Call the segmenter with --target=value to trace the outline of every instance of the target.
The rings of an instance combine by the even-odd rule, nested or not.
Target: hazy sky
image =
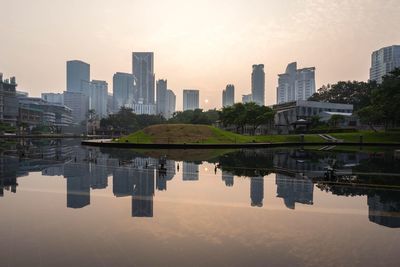
[[[236,101],[240,100],[242,94],[250,93],[251,64],[265,63],[266,81],[266,104],[276,103],[277,74],[283,72],[289,62],[297,61],[299,67],[316,67],[316,78],[317,88],[324,84],[345,80],[368,80],[371,52],[381,47],[400,43],[400,0],[327,0],[153,0],[63,0],[0,0],[0,70],[5,77],[17,76],[18,90],[26,90],[33,96],[39,96],[41,92],[62,92],[66,86],[66,60],[80,59],[91,64],[91,79],[106,80],[109,84],[109,91],[112,92],[112,75],[116,72],[131,72],[131,51],[154,51],[156,79],[168,78],[168,85],[177,95],[177,108],[182,109],[182,88],[200,88],[201,108],[221,107],[221,91],[229,82],[236,86]]]

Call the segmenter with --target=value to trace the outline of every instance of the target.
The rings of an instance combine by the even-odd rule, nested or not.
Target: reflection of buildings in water
[[[64,176],[67,180],[67,208],[82,208],[90,204],[90,182],[88,169],[86,165],[78,164],[66,164],[64,167]]]
[[[370,221],[383,226],[394,228],[400,228],[400,203],[399,198],[384,202],[379,195],[374,195],[372,196],[368,196],[368,201],[367,201],[369,209],[369,219]]]
[[[182,177],[183,181],[194,181],[199,180],[199,165],[191,162],[183,162],[182,167]]]
[[[154,169],[144,169],[140,170],[136,170],[135,182],[133,190],[132,199],[132,217],[153,217],[153,199],[155,190],[154,187]]]
[[[232,187],[234,184],[234,175],[228,172],[224,171],[222,171],[222,180],[226,183],[224,184],[228,187]]]
[[[324,154],[324,152],[314,152],[299,150],[276,153],[274,157],[274,166],[277,170],[282,169],[287,171],[300,172],[310,178],[315,178],[321,175],[321,172],[326,171],[326,168],[331,166],[334,161],[339,172],[350,174],[352,173],[352,166],[358,165],[364,159],[368,158],[368,154],[364,153],[333,153]]]
[[[156,189],[160,191],[167,190],[167,181],[172,180],[175,175],[176,171],[175,166],[175,161],[171,160],[166,160],[165,168],[162,170],[158,168],[157,167],[156,174]]]
[[[108,184],[108,177],[107,168],[105,167],[92,164],[89,164],[89,168],[90,184],[92,189],[103,189],[107,188]]]
[[[11,157],[0,157],[0,197],[4,196],[4,189],[13,193],[16,193],[17,183],[18,170],[19,162],[17,158]]]
[[[311,205],[313,204],[313,191],[314,187],[313,182],[305,178],[300,177],[298,178],[294,178],[280,174],[276,174],[277,197],[285,199],[283,200],[287,208],[295,209],[295,202],[299,203]]]
[[[250,177],[250,192],[251,202],[251,206],[256,207],[262,207],[263,206],[264,190],[264,178],[260,176],[261,177]]]

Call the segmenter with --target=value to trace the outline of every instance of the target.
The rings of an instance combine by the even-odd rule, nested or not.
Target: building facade
[[[158,80],[156,85],[157,97],[157,114],[159,114],[165,117],[166,116],[167,108],[167,80],[160,79],[162,80]]]
[[[234,85],[230,84],[228,85],[227,85],[225,90],[223,90],[222,97],[222,106],[225,107],[231,106],[234,104],[235,90]]]
[[[72,110],[72,114],[73,122],[76,124],[78,124],[85,120],[89,109],[89,99],[87,95],[83,93],[79,92],[73,92],[65,91],[64,94],[64,105],[68,107]]]
[[[42,99],[50,103],[54,103],[63,104],[64,102],[63,98],[63,94],[61,93],[42,93],[41,96]]]
[[[113,76],[113,88],[114,108],[114,112],[118,112],[121,107],[125,107],[133,104],[134,100],[134,96],[136,92],[136,80],[133,74],[117,72]]]
[[[15,127],[17,123],[18,111],[18,102],[16,93],[16,89],[17,85],[15,77],[11,77],[10,79],[5,79],[3,82],[3,77],[0,73],[0,121],[11,125]]]
[[[176,109],[176,96],[174,92],[172,90],[168,89],[167,92],[167,105],[166,103],[167,108],[165,116],[166,119],[168,119],[172,118],[174,113],[175,113]]]
[[[142,102],[144,104],[155,104],[155,85],[154,62],[154,52],[132,52],[132,74],[136,77],[137,81],[137,90],[135,96],[134,94],[134,99],[136,103]]]
[[[396,68],[400,68],[400,45],[394,45],[392,46],[385,47],[373,52],[371,57],[370,80],[378,83],[382,83],[382,77],[386,75],[392,71]]]
[[[349,104],[345,104],[322,102],[299,100],[275,105],[274,104],[273,109],[275,112],[275,125],[278,130],[286,133],[295,130],[297,125],[306,125],[310,122],[312,117],[319,116],[321,121],[327,121],[334,115],[340,115],[347,118],[340,127],[352,127],[356,126],[356,121],[352,115],[353,111],[353,105]]]
[[[194,110],[199,108],[199,90],[190,89],[187,89],[183,90],[183,111],[190,110]]]
[[[89,94],[88,93],[89,101],[89,109],[94,109],[96,114],[100,119],[103,118],[107,117],[108,113],[107,112],[108,88],[108,85],[106,81],[94,80],[90,83]]]
[[[67,61],[67,91],[70,92],[84,92],[88,90],[89,89],[90,77],[90,66],[89,64],[79,60],[70,60],[72,61]]]
[[[251,87],[252,85],[252,101],[259,105],[263,106],[265,103],[265,77],[264,66],[263,64],[259,64],[257,65],[253,65],[252,68]]]
[[[306,100],[315,93],[315,69],[314,67],[299,69],[297,69],[297,62],[291,62],[287,67],[285,73],[278,75],[277,100],[278,104],[292,101],[301,100]]]
[[[242,95],[242,102],[243,104],[253,102],[252,98],[252,94],[248,94],[246,95]]]

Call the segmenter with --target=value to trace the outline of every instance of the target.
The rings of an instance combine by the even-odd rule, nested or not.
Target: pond
[[[141,150],[82,147],[79,140],[44,140],[3,141],[1,145],[0,168],[0,248],[1,266],[398,266],[400,241],[400,160],[394,148],[328,147],[255,149],[221,150]]]

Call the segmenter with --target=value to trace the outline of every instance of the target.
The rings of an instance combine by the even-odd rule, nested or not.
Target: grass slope
[[[198,143],[211,144],[234,143],[266,142],[300,142],[301,140],[300,135],[279,135],[257,136],[246,136],[222,130],[221,129],[206,125],[173,124],[165,124],[161,125],[153,125],[129,135],[118,139],[118,142],[145,143]],[[324,140],[317,135],[305,135],[305,142],[323,142]]]
[[[150,126],[142,130],[121,138],[116,141],[119,142],[142,143],[188,143],[186,144],[195,143],[213,144],[232,143],[271,142],[271,143],[288,142],[301,142],[301,135],[276,135],[254,136],[246,136],[222,130],[211,126],[205,125],[175,124],[163,124]],[[353,133],[345,133],[329,134],[334,137],[349,142],[359,142],[359,136],[363,135],[363,142],[381,142],[385,143],[392,142],[400,142],[400,132],[380,132],[376,133],[371,131],[361,131]],[[326,141],[317,134],[308,134],[304,135],[304,142],[324,142]]]

